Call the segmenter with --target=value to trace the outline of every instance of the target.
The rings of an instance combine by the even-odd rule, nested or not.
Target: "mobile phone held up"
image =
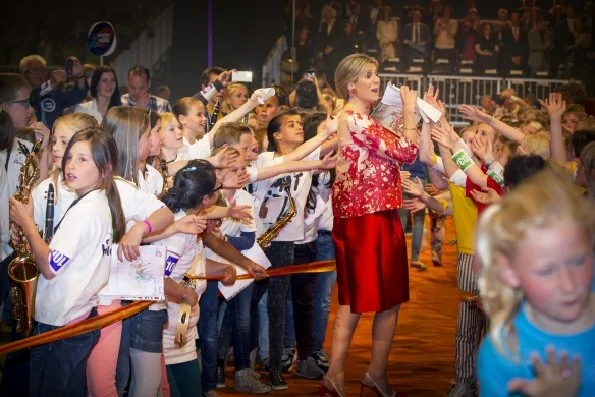
[[[313,80],[315,76],[315,71],[313,70],[308,70],[304,72],[304,77],[308,79]]]
[[[252,82],[253,78],[253,72],[251,71],[233,71],[231,80],[235,82]]]
[[[73,69],[73,62],[74,62],[72,58],[68,58],[65,62],[65,71],[67,75],[67,77],[72,77]]]

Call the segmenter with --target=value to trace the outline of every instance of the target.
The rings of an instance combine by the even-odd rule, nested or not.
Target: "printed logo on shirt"
[[[105,256],[110,257],[112,254],[112,247],[110,243],[110,239],[107,239],[105,243],[106,244],[102,244],[102,251],[104,258]]]
[[[41,103],[41,107],[44,112],[53,112],[56,108],[56,104],[54,100],[50,98],[45,98]]]
[[[177,257],[168,252],[167,258],[165,264],[165,271],[164,273],[166,277],[170,277],[179,259],[179,257]]]
[[[52,268],[54,272],[58,272],[59,270],[70,262],[70,258],[69,258],[64,254],[57,250],[52,250],[50,256],[49,266]]]

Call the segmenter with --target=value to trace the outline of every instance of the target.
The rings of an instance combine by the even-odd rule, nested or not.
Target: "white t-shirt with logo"
[[[296,214],[273,241],[291,242],[303,240],[305,236],[304,219],[304,211],[308,195],[312,180],[313,171],[301,171],[292,173],[283,174],[275,178],[257,182],[254,184],[255,192],[255,210],[258,215],[261,205],[265,204],[268,210],[266,218],[257,217],[259,235],[266,230],[288,211],[289,207],[289,202],[287,198],[286,191],[281,188],[281,181],[287,181],[290,185],[290,193],[295,201],[296,205]],[[256,164],[258,168],[269,166],[278,162],[274,152],[265,152],[260,154]],[[309,155],[304,158],[303,161],[312,161],[320,159],[320,148],[318,148]]]
[[[48,280],[41,274],[38,279],[35,306],[35,320],[41,323],[57,326],[62,326],[86,314],[99,303],[98,293],[107,283],[109,278],[111,258],[112,228],[111,215],[107,198],[104,190],[94,190],[87,194],[66,213],[49,246],[51,250],[49,261],[50,268],[55,275],[54,279]]]
[[[195,257],[197,262],[193,274],[204,274],[206,265],[203,243],[201,239],[197,240],[197,235],[178,233],[154,244],[167,246],[165,276],[180,284],[186,273],[191,271]],[[197,338],[197,325],[199,317],[199,304],[193,306],[186,336],[182,347],[178,348],[174,342],[176,328],[180,314],[180,304],[168,300],[167,304],[168,316],[168,324],[163,333],[163,351],[167,365],[190,361],[197,358],[195,339]],[[207,283],[203,280],[196,280],[196,289],[199,299],[206,289]],[[173,215],[176,221],[186,216],[185,211],[180,211]]]
[[[139,170],[138,181],[139,188],[143,191],[147,193],[157,195],[161,194],[163,187],[163,177],[161,173],[151,165],[147,164],[146,167],[147,171],[145,176],[142,171]]]
[[[205,159],[211,156],[213,150],[211,145],[210,140],[207,134],[201,138],[195,140],[195,144],[190,144],[186,138],[187,137],[183,137],[183,146],[187,151],[189,159]]]

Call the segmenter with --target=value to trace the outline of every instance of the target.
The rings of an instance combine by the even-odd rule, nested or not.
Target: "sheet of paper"
[[[136,300],[150,300],[159,301],[165,299],[164,290],[164,276],[166,247],[153,245],[140,246],[140,257],[134,261],[126,261],[120,262],[116,254],[119,245],[112,245],[111,268],[109,282],[102,290],[99,295],[106,298],[113,299]]]
[[[242,254],[254,262],[266,269],[270,268],[272,266],[261,247],[255,242],[253,246],[250,249],[242,251]],[[241,280],[237,281],[231,286],[225,286],[219,281],[219,290],[226,300],[231,299],[255,281],[252,279],[248,280]],[[237,275],[248,273],[243,269],[235,265]]]

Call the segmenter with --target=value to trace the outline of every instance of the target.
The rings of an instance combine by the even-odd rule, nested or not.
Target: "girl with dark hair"
[[[167,371],[167,375],[172,397],[201,395],[201,382],[200,369],[195,341],[197,334],[197,324],[199,317],[199,307],[198,302],[207,285],[206,281],[198,281],[190,286],[182,282],[186,274],[214,276],[224,276],[222,281],[226,286],[235,282],[235,268],[231,265],[205,259],[202,233],[198,235],[182,233],[177,233],[155,243],[167,247],[168,266],[165,273],[165,291],[167,298],[168,325],[163,331],[163,350]],[[173,212],[176,221],[188,215],[201,215],[209,208],[215,205],[222,185],[218,184],[214,167],[205,160],[193,160],[177,172],[174,178],[173,185],[162,199],[168,208]],[[180,344],[175,343],[176,329],[180,315],[180,306],[184,303],[191,305],[191,313],[186,334]]]
[[[35,260],[41,273],[38,280],[34,316],[37,323],[33,333],[39,334],[96,316],[100,290],[107,284],[109,278],[112,242],[119,242],[125,231],[125,224],[118,191],[113,179],[117,166],[117,151],[114,139],[101,128],[88,128],[76,133],[69,142],[62,160],[62,174],[68,188],[75,191],[77,198],[56,225],[54,237],[49,245],[40,236],[30,208],[14,199],[10,198],[10,215],[12,220],[21,227],[29,243]],[[81,368],[85,368],[87,360],[101,333],[97,330],[56,342],[35,347],[31,351],[30,376],[30,394],[36,396],[45,394],[60,395],[79,395],[85,393],[85,375]]]
[[[91,78],[90,89],[90,93],[93,98],[93,100],[76,105],[74,111],[91,114],[100,124],[108,111],[113,107],[121,105],[120,92],[115,70],[110,66],[103,65],[96,68]]]

